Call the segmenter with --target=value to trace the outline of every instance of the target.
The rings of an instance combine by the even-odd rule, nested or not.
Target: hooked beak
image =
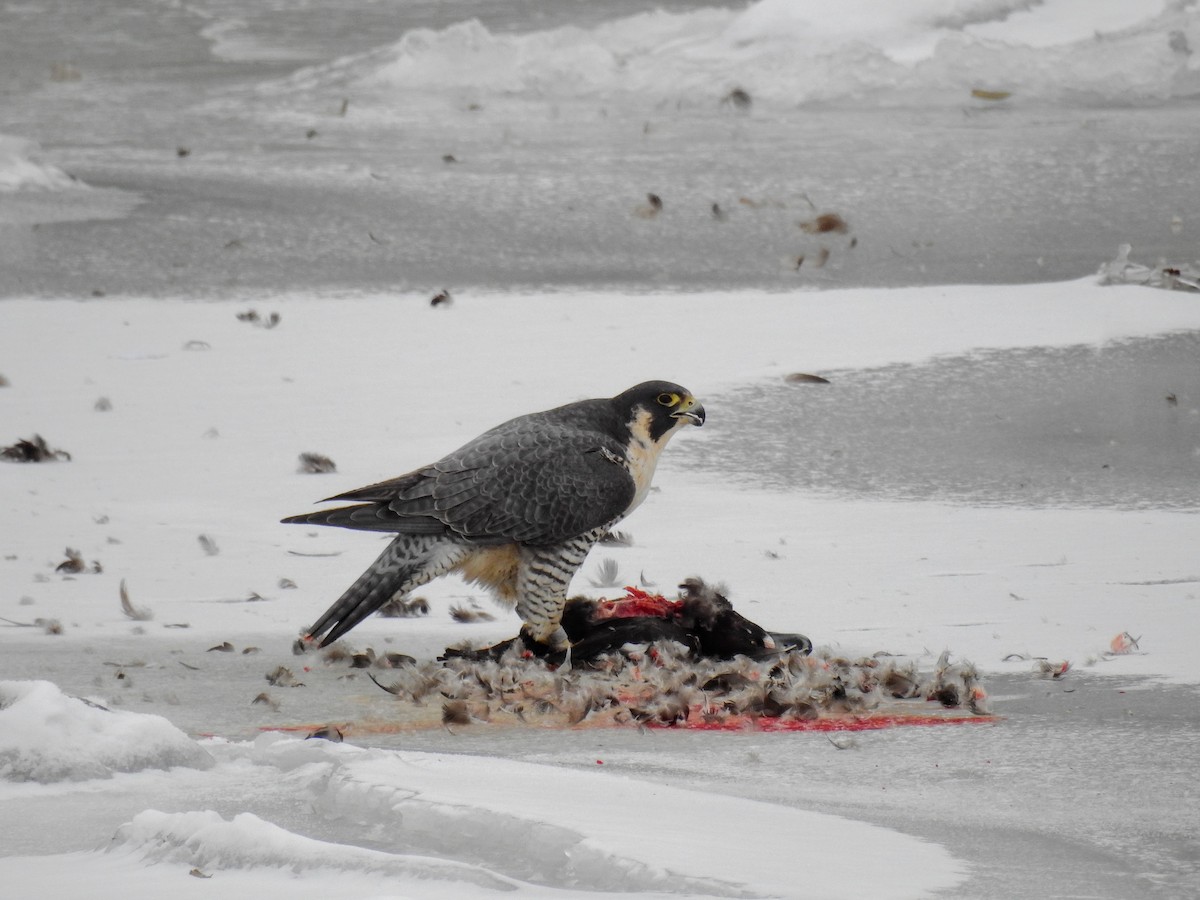
[[[696,401],[693,397],[688,396],[681,401],[678,410],[670,414],[672,418],[680,419],[684,419],[694,425],[699,426],[703,425],[706,417],[703,406]]]

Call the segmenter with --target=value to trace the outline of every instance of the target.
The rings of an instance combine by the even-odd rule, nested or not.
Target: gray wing
[[[625,451],[615,439],[567,424],[534,419],[489,431],[438,462],[403,476],[329,498],[336,501],[362,501],[362,505],[293,517],[284,521],[403,533],[453,533],[479,543],[521,542],[538,545],[559,543],[618,519],[628,508],[636,491],[633,480],[621,461]]]

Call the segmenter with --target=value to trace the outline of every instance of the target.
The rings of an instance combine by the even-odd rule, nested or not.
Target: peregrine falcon
[[[659,455],[671,437],[684,426],[704,424],[705,410],[685,388],[669,382],[650,380],[609,399],[590,399],[515,418],[487,431],[436,462],[399,477],[328,498],[356,504],[287,518],[283,523],[316,524],[397,534],[380,556],[305,633],[324,646],[338,639],[397,594],[404,594],[443,574],[453,573],[492,590],[499,601],[515,605],[525,639],[558,653],[570,648],[561,620],[569,583],[595,542],[646,499]]]

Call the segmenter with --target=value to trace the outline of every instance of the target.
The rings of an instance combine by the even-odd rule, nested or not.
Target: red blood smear
[[[726,717],[714,722],[705,722],[698,716],[676,726],[658,723],[642,723],[648,727],[666,728],[675,727],[705,731],[734,731],[749,730],[767,732],[830,732],[879,730],[892,727],[976,724],[994,723],[1000,720],[995,716],[952,717],[924,714],[882,714],[857,718],[821,718],[805,720],[786,718],[736,716]]]

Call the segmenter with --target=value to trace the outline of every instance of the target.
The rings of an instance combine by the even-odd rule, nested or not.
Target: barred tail
[[[319,646],[324,647],[340,638],[399,593],[405,593],[448,571],[462,559],[468,548],[441,536],[401,534],[393,540],[375,561],[307,631],[306,636],[310,640],[323,637]]]

